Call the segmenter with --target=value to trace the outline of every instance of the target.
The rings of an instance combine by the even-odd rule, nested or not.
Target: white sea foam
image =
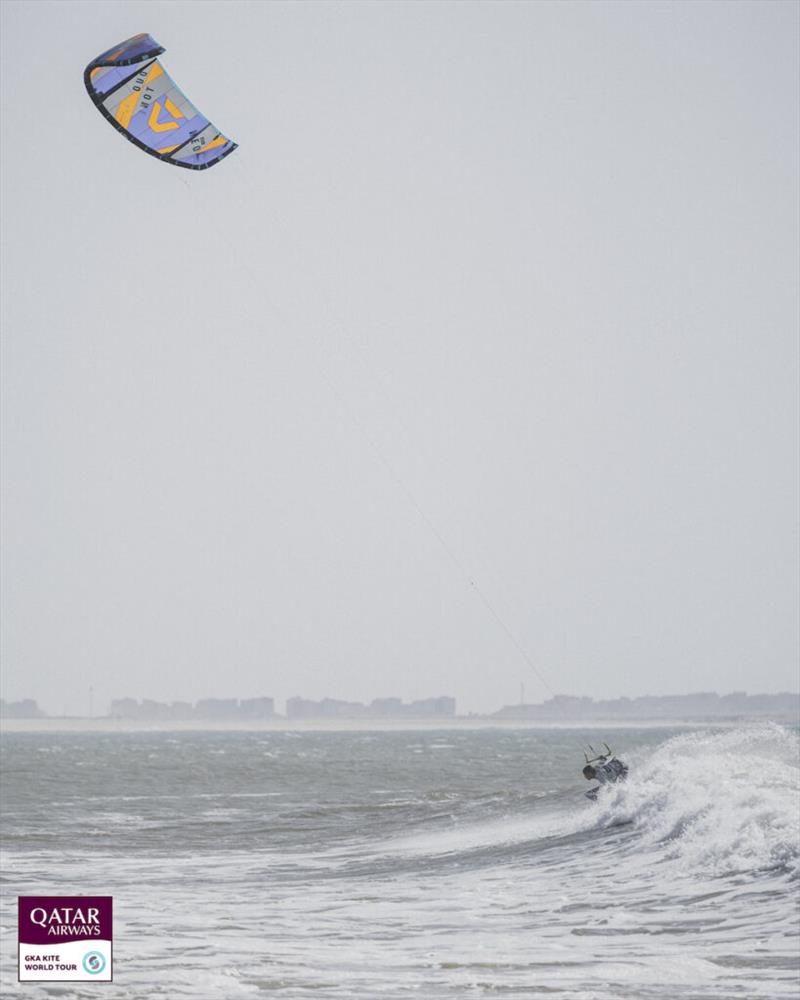
[[[597,826],[597,816],[584,807],[566,813],[514,816],[482,822],[475,822],[393,838],[385,846],[386,852],[414,855],[437,855],[457,853],[489,847],[540,841],[548,838],[568,836]]]
[[[598,823],[608,826],[630,821],[641,832],[644,844],[660,846],[664,856],[685,868],[712,875],[798,865],[800,854],[800,772],[797,736],[776,725],[762,724],[726,732],[685,734],[671,739],[641,760],[632,759],[630,780],[600,795]]]

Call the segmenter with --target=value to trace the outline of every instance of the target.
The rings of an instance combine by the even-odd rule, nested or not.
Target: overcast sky
[[[460,711],[483,710],[550,695],[515,645],[516,641],[553,691],[601,697],[706,690],[798,690],[798,5],[794,3],[91,3],[3,2],[3,696],[36,698],[49,712],[86,712],[90,684],[100,712],[114,696],[193,699],[212,696],[343,697],[456,695]],[[97,53],[142,30],[167,48],[162,61],[189,98],[242,148],[207,172],[182,171],[144,155],[105,123],[83,90],[82,69]]]

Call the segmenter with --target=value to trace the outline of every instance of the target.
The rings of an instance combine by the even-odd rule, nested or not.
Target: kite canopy
[[[88,92],[98,109],[111,124],[133,143],[152,155],[174,165],[199,170],[208,168],[221,160],[236,148],[236,143],[222,135],[187,99],[166,72],[157,58],[164,50],[149,34],[139,34],[115,46],[94,59],[84,71],[84,81]]]

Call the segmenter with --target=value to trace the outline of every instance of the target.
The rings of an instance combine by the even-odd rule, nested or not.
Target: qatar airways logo
[[[19,981],[112,981],[112,897],[61,896],[57,897],[19,897],[18,907]]]
[[[100,935],[99,908],[95,907],[88,907],[85,911],[79,907],[57,907],[47,911],[42,907],[36,907],[31,911],[30,918],[33,923],[46,929],[48,936],[82,936]]]

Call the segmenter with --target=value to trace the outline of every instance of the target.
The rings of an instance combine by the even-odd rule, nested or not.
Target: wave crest
[[[800,855],[800,743],[798,735],[770,722],[721,732],[697,732],[672,738],[642,759],[631,758],[631,779],[600,797],[598,822],[602,828],[630,821],[648,844],[665,846],[665,857],[686,868],[714,875],[780,868],[797,872]]]

